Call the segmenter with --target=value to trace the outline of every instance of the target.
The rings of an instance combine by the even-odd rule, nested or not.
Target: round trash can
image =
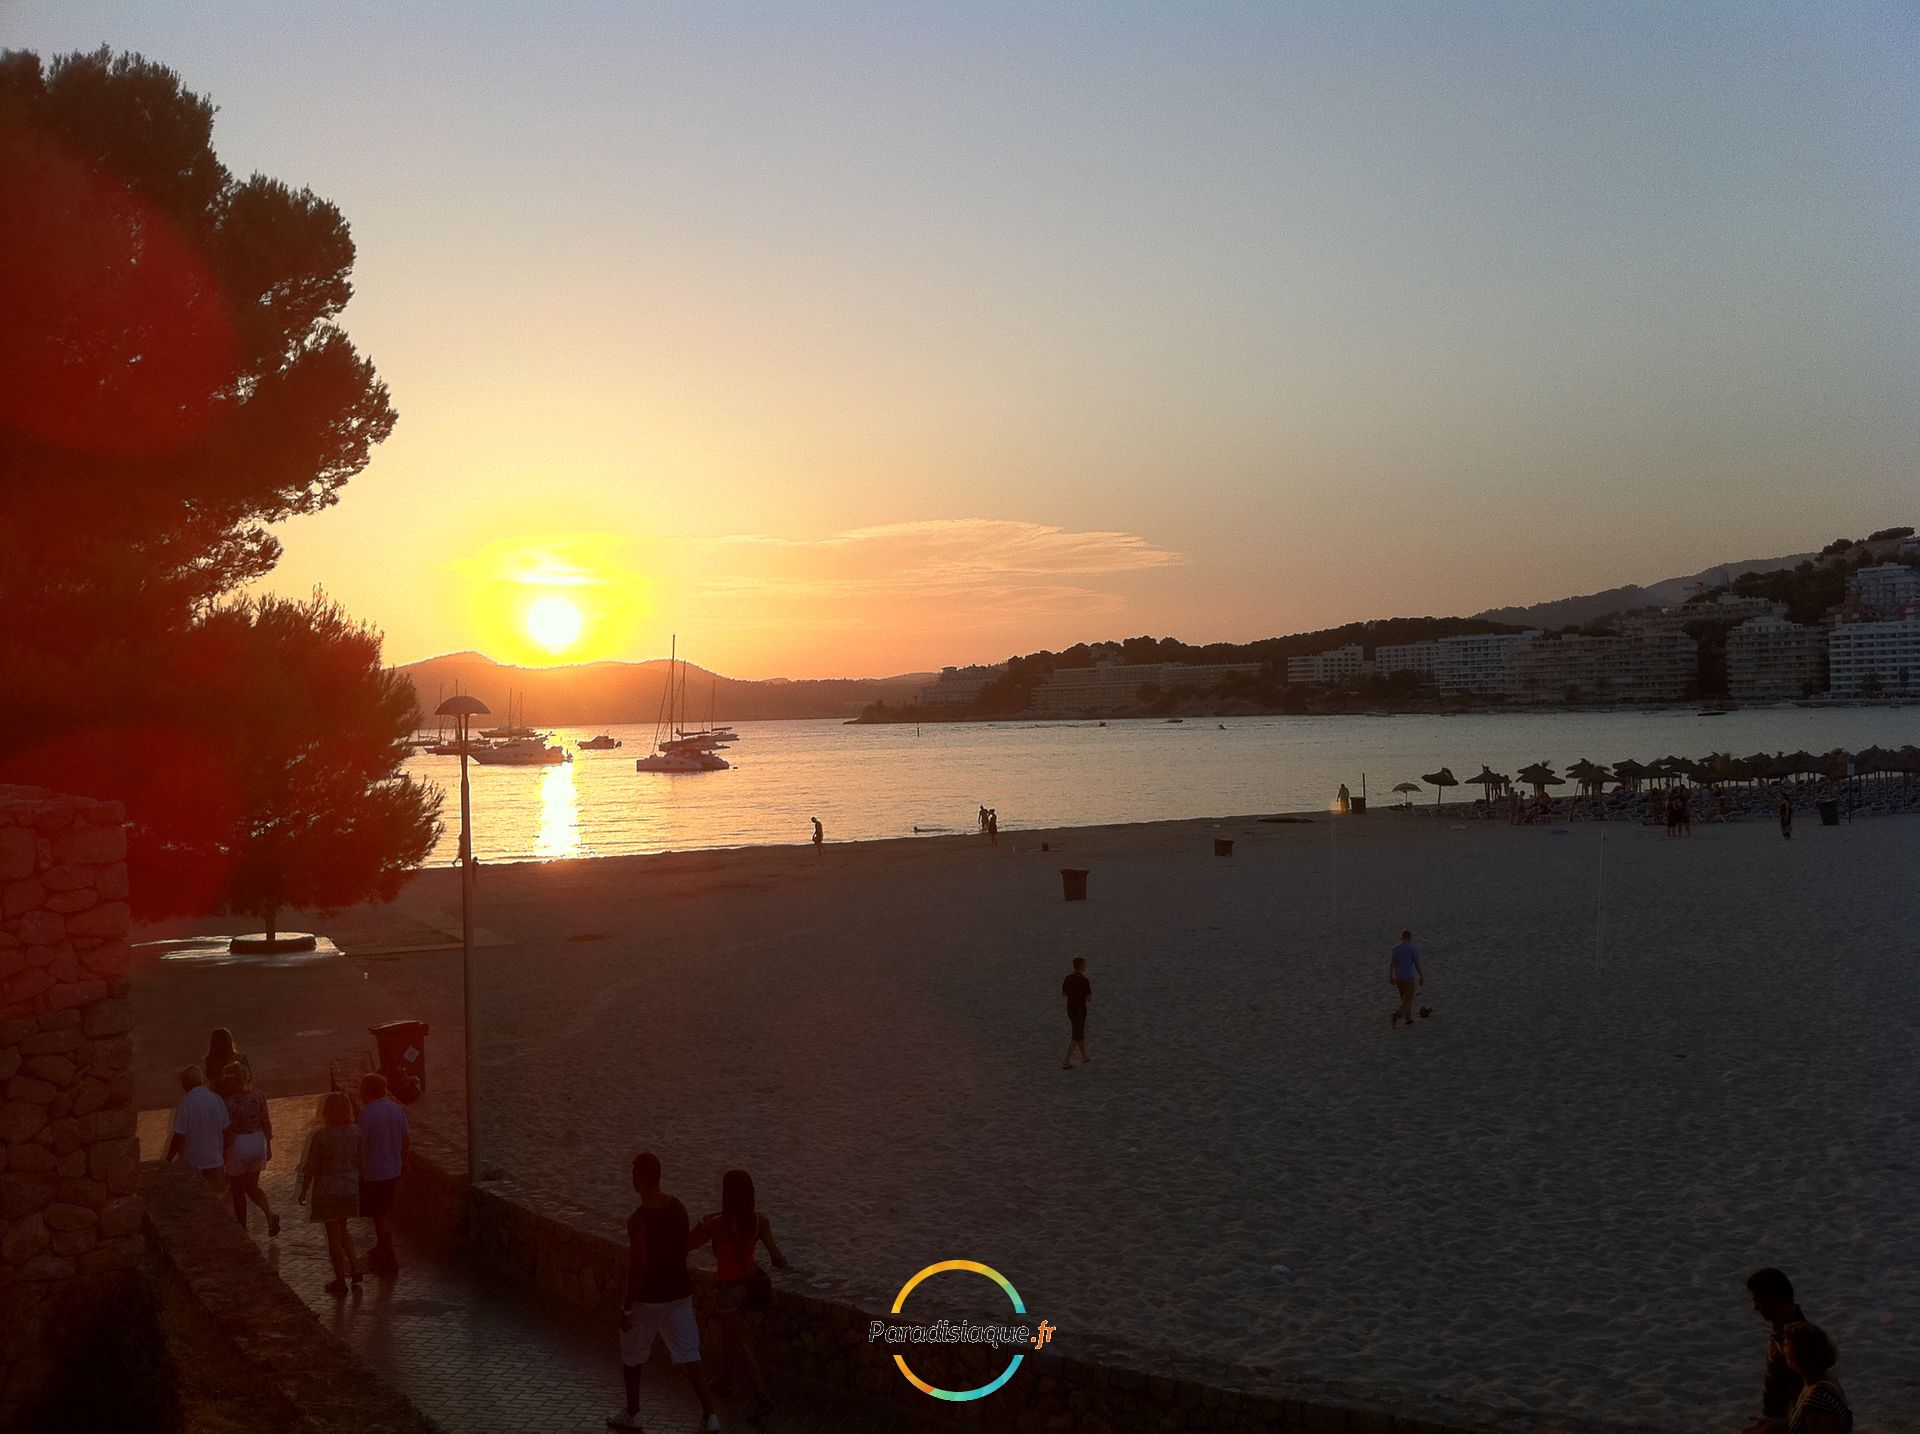
[[[1230,839],[1214,838],[1213,843],[1214,854],[1218,857],[1230,857],[1233,852],[1234,842]]]
[[[1068,902],[1085,900],[1087,896],[1087,882],[1089,870],[1064,868],[1060,872],[1063,880],[1064,898]]]
[[[425,1021],[403,1020],[368,1028],[376,1043],[379,1071],[387,1079],[391,1093],[405,1104],[417,1099],[425,1088],[425,1041],[429,1027]]]
[[[1822,826],[1837,826],[1839,822],[1839,805],[1837,799],[1831,798],[1817,800],[1816,804]]]

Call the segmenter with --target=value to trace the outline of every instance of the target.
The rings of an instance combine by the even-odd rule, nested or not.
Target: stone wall
[[[356,1357],[273,1270],[259,1248],[196,1174],[177,1164],[150,1164],[142,1169],[142,1188],[147,1198],[146,1232],[149,1244],[184,1283],[200,1316],[232,1346],[234,1356],[257,1369],[297,1413],[285,1434],[436,1434],[436,1427]]]
[[[142,1214],[130,1072],[131,1048],[125,994],[129,961],[125,817],[121,805],[55,795],[38,789],[0,786],[0,1308],[0,1423],[39,1393],[53,1370],[44,1335],[55,1317],[138,1254]]]
[[[898,1412],[902,1431],[936,1418],[940,1428],[1028,1434],[1401,1434],[1647,1434],[1642,1427],[1472,1408],[1435,1400],[1418,1409],[1387,1409],[1356,1391],[1264,1385],[1245,1371],[1195,1358],[1132,1359],[1121,1351],[1029,1352],[1019,1373],[1000,1391],[975,1402],[937,1404],[908,1384],[892,1362],[893,1348],[868,1343],[869,1322],[885,1315],[891,1296],[868,1305],[814,1287],[798,1272],[778,1275],[773,1309],[752,1316],[758,1354],[773,1378],[842,1390]],[[623,1291],[626,1268],[625,1236],[616,1223],[534,1183],[502,1178],[471,1189],[461,1174],[461,1146],[434,1130],[432,1109],[412,1107],[413,1162],[400,1187],[398,1213],[411,1230],[463,1243],[482,1258],[583,1309],[612,1317]],[[1005,1368],[1009,1355],[978,1346],[912,1347],[905,1351],[917,1374],[944,1388],[973,1388],[989,1382]],[[711,1274],[693,1271],[696,1301],[712,1295]]]

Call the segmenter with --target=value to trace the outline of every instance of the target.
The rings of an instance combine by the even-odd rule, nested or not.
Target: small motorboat
[[[622,745],[621,741],[605,733],[580,741],[576,744],[579,749],[585,751],[601,751],[619,749]]]
[[[474,760],[485,765],[555,765],[572,761],[572,755],[560,746],[549,746],[541,738],[507,740],[487,747],[475,747],[470,754]]]

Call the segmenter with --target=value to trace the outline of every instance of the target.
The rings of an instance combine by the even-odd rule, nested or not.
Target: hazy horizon
[[[295,12],[32,1],[0,17],[0,44],[51,54],[109,44],[169,65],[220,107],[214,143],[228,167],[310,187],[342,208],[359,248],[345,329],[390,385],[400,424],[330,511],[287,523],[272,592],[327,591],[385,632],[394,665],[470,649],[529,666],[657,657],[671,634],[708,670],[798,678],[915,672],[1141,631],[1228,642],[1396,615],[1467,615],[1795,551],[1909,519],[1920,455],[1911,376],[1920,366],[1920,17],[1899,5],[1686,7],[1004,6],[555,5],[536,12],[357,5]]]

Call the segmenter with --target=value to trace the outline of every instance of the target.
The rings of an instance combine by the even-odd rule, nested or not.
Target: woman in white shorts
[[[219,1089],[227,1104],[230,1121],[224,1161],[234,1212],[243,1228],[248,1222],[247,1206],[250,1201],[266,1214],[270,1239],[279,1233],[280,1221],[259,1184],[260,1174],[270,1158],[272,1134],[270,1113],[265,1098],[251,1088],[251,1072],[247,1065],[237,1061],[229,1063],[219,1079]]]

